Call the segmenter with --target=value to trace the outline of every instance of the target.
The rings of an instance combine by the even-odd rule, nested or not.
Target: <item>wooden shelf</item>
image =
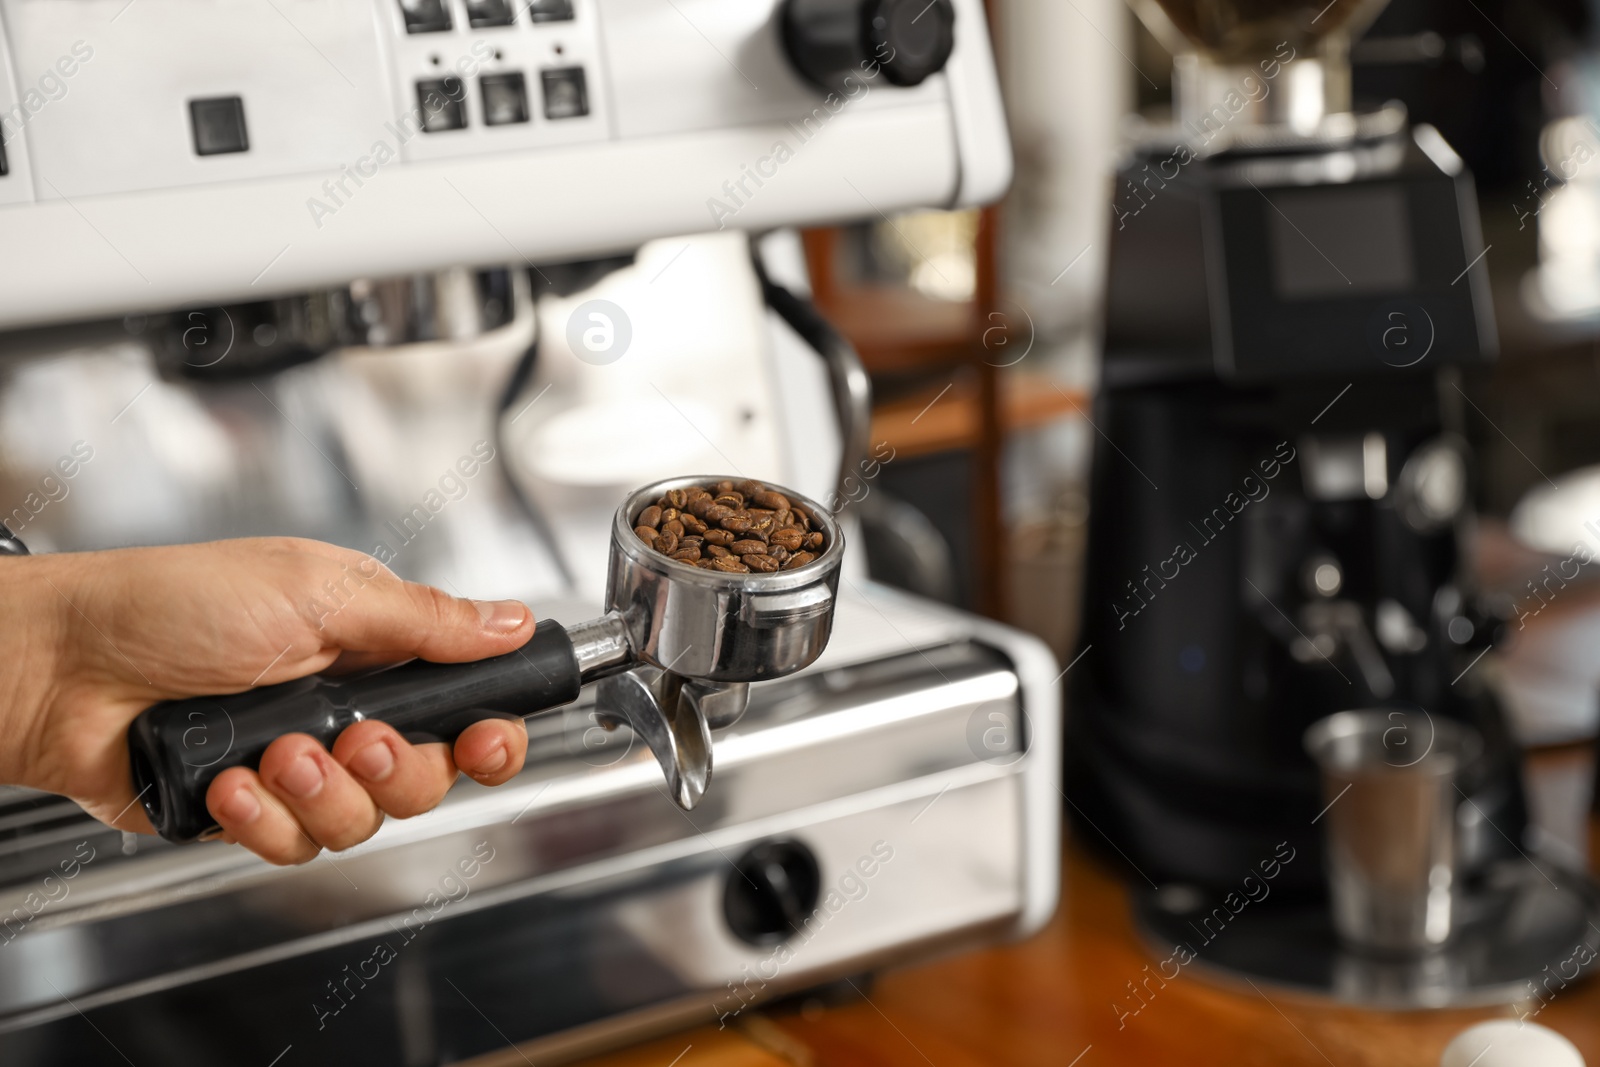
[[[941,389],[930,389],[874,407],[871,438],[873,443],[888,442],[898,458],[978,447],[982,431],[982,412],[977,384],[969,380],[953,380]],[[1061,418],[1086,416],[1091,402],[1082,390],[1062,388],[1044,375],[1013,372],[1000,377],[1000,421],[1003,435],[1046,425]]]

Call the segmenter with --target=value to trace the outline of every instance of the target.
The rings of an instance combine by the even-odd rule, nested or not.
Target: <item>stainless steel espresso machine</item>
[[[6,525],[40,552],[271,533],[318,537],[368,551],[401,574],[467,596],[525,598],[541,618],[602,619],[613,514],[637,485],[709,472],[768,480],[829,503],[845,475],[868,481],[865,377],[846,344],[810,308],[794,225],[993,200],[1009,182],[1010,155],[982,7],[976,0],[352,0],[199,6],[179,0],[0,1],[0,233],[0,483]],[[7,1063],[549,1063],[682,1024],[740,1025],[753,1006],[940,947],[1025,934],[1046,921],[1057,901],[1060,749],[1055,662],[1033,638],[874,585],[853,548],[839,562],[831,642],[806,671],[753,685],[738,723],[709,714],[716,777],[666,782],[620,687],[588,689],[567,709],[531,718],[528,769],[499,790],[463,783],[432,814],[388,825],[361,847],[281,870],[221,842],[179,846],[107,830],[64,799],[13,789],[0,796],[0,1059]]]
[[[1072,673],[1067,787],[1090,840],[1108,840],[1155,890],[1140,901],[1141,922],[1164,957],[1184,943],[1199,968],[1387,1008],[1515,998],[1527,978],[1590,936],[1591,889],[1543,877],[1523,856],[1519,758],[1477,665],[1499,625],[1474,594],[1461,549],[1471,514],[1472,459],[1462,435],[1460,370],[1493,358],[1496,341],[1471,174],[1435,129],[1409,125],[1399,104],[1353,110],[1346,49],[1383,3],[1200,3],[1146,0],[1135,9],[1176,55],[1173,123],[1145,128],[1118,174],[1111,223],[1103,376],[1095,420],[1104,440],[1094,460],[1082,665]],[[1348,708],[1380,708],[1469,723],[1485,738],[1484,756],[1461,772],[1460,834],[1464,873],[1460,905],[1476,924],[1442,955],[1422,961],[1374,961],[1344,951],[1329,925],[1320,821],[1329,804],[1301,737],[1315,720]],[[1254,902],[1266,870],[1272,902]]]

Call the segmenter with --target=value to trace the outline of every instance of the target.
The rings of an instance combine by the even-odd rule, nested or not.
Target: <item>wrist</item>
[[[69,615],[77,615],[69,602],[76,587],[70,556],[17,556],[0,558],[0,611],[7,621],[0,625],[0,693],[7,694],[0,704],[0,735],[7,739],[0,747],[0,783],[47,787],[49,761],[41,759],[46,720],[69,674],[65,660],[66,636],[72,625]]]

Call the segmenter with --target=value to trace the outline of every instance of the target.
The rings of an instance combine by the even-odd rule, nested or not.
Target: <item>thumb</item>
[[[391,578],[382,578],[368,584],[337,610],[320,618],[325,642],[342,650],[408,657],[413,656],[436,662],[467,662],[505,653],[521,647],[534,633],[533,613],[518,600],[478,601],[454,597],[432,586]]]

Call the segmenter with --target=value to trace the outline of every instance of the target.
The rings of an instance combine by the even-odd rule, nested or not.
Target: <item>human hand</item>
[[[0,625],[0,682],[15,698],[0,714],[7,743],[0,753],[0,780],[70,796],[96,818],[121,829],[152,832],[132,787],[126,739],[128,724],[145,708],[160,700],[234,692],[318,673],[419,657],[436,662],[468,662],[511,651],[532,637],[535,620],[521,602],[474,602],[399,579],[365,554],[307,539],[258,538],[190,545],[0,559],[0,602],[9,621]],[[226,836],[279,865],[308,861],[321,850],[349,848],[375,834],[386,813],[404,819],[436,806],[461,770],[485,785],[498,785],[521,771],[528,737],[520,723],[490,718],[470,726],[453,744],[411,745],[387,724],[368,720],[345,729],[329,751],[307,734],[286,735],[267,747],[258,771],[236,766],[216,776],[206,802]]]

